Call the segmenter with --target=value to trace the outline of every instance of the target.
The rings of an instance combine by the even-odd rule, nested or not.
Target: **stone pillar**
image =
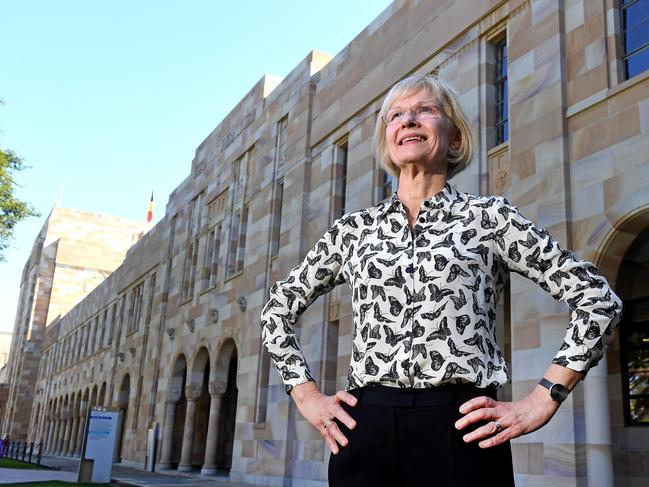
[[[614,483],[614,475],[611,445],[611,431],[607,377],[608,371],[605,353],[598,365],[590,370],[584,382],[584,399],[586,439],[587,483],[588,487],[612,487]]]
[[[75,453],[74,451],[75,456],[80,456],[82,447],[83,437],[85,426],[86,417],[87,417],[88,402],[83,400],[80,402],[79,413],[79,426],[77,431],[76,444]]]
[[[175,413],[178,399],[174,399],[168,398],[165,403],[165,412],[162,436],[161,457],[160,462],[158,465],[158,469],[165,470],[171,468],[171,460],[172,446],[175,417]]]
[[[185,393],[187,400],[187,405],[184,429],[182,446],[181,461],[178,467],[178,471],[187,472],[192,470],[192,451],[197,400],[200,396],[202,385],[188,385],[185,389]]]
[[[224,381],[218,380],[208,382],[208,388],[211,400],[210,403],[209,418],[204,463],[200,473],[203,475],[215,475],[217,472],[216,459],[216,455],[218,443],[218,424],[223,396],[226,390],[226,385]]]
[[[54,414],[55,413],[50,413],[49,418],[49,425],[48,434],[46,440],[46,447],[44,451],[49,454],[52,450],[52,444],[55,436],[54,436],[56,424],[56,420]]]
[[[65,431],[63,439],[64,439],[60,453],[63,456],[67,454],[69,447],[70,443],[72,420],[70,411],[66,409],[65,414]]]
[[[75,411],[71,420],[72,424],[70,437],[69,446],[67,450],[67,456],[74,456],[78,439],[77,435],[79,427],[78,411]]]
[[[59,434],[58,432],[57,446],[55,454],[57,455],[61,455],[63,451],[65,438],[66,434],[67,424],[67,411],[63,410],[61,412]]]
[[[55,454],[57,450],[58,446],[58,441],[61,423],[60,418],[60,412],[55,412],[53,422],[54,420],[54,425],[51,442],[48,446],[48,454]]]

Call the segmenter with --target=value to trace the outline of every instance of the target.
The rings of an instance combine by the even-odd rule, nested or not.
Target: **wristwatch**
[[[552,399],[560,404],[566,399],[570,392],[566,387],[561,384],[557,383],[553,383],[546,379],[547,378],[542,378],[539,384],[544,387],[548,389]]]

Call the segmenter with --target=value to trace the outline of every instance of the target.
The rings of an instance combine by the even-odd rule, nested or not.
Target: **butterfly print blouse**
[[[346,281],[352,290],[353,328],[352,356],[345,389],[349,390],[374,383],[403,388],[421,388],[456,382],[469,382],[481,387],[500,386],[508,381],[509,371],[495,336],[495,308],[511,270],[532,280],[556,299],[565,302],[571,310],[571,319],[564,340],[552,362],[585,373],[598,362],[621,317],[622,303],[592,263],[576,258],[571,251],[562,249],[546,230],[538,228],[504,198],[479,196],[459,192],[447,183],[443,190],[422,202],[415,226],[410,229],[405,208],[395,194],[376,206],[348,213],[338,219],[287,278],[274,284],[261,316],[262,338],[289,394],[294,386],[314,379],[298,343],[294,326],[298,318],[317,297]]]

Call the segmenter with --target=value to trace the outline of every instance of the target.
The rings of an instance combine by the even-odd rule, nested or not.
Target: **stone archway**
[[[209,382],[210,404],[209,422],[205,458],[201,473],[205,475],[213,475],[220,471],[227,472],[231,470],[238,391],[236,382],[238,357],[235,341],[229,338],[223,344],[217,355],[216,365],[214,371],[214,378]]]
[[[123,449],[125,442],[127,430],[130,395],[130,374],[124,374],[117,398],[117,406],[121,411],[120,421],[118,422],[117,439],[117,444],[115,450],[114,461],[121,462],[123,455]]]
[[[618,236],[610,245],[620,253],[619,271],[617,277],[616,289],[624,302],[624,315],[614,341],[607,355],[611,417],[613,469],[616,483],[625,483],[637,477],[635,467],[623,459],[629,455],[637,456],[641,458],[649,455],[649,435],[638,434],[638,429],[644,430],[649,422],[649,349],[644,345],[649,339],[649,211],[627,223]]]
[[[219,424],[219,436],[220,440],[217,449],[217,469],[230,472],[232,464],[232,456],[234,444],[238,390],[236,382],[238,361],[238,357],[236,348],[232,350],[228,365],[227,386],[223,398],[222,412]]]
[[[188,382],[185,388],[185,395],[187,399],[187,406],[185,418],[185,425],[183,436],[181,460],[178,467],[178,471],[192,471],[195,465],[201,466],[205,455],[206,431],[208,423],[209,407],[209,400],[208,385],[210,373],[210,357],[207,348],[201,347],[193,361]]]
[[[640,426],[629,425],[624,413],[628,387],[625,372],[625,334],[637,315],[632,309],[639,298],[649,296],[646,284],[649,280],[649,212],[649,207],[633,208],[634,203],[630,197],[621,200],[615,212],[611,211],[608,218],[617,217],[617,222],[612,223],[607,220],[598,227],[587,243],[587,258],[593,261],[624,302],[624,313],[617,332],[608,347],[601,365],[590,371],[584,383],[585,397],[585,416],[587,433],[587,456],[588,476],[624,486],[635,476],[635,466],[628,462],[629,455],[640,457],[649,455],[649,436],[639,433]]]
[[[59,431],[57,447],[56,452],[57,455],[63,455],[65,451],[66,445],[66,439],[69,439],[69,421],[70,417],[69,406],[71,401],[69,396],[66,395],[64,399],[63,399],[60,416],[61,418],[61,426]]]
[[[183,433],[187,402],[184,394],[187,376],[187,362],[184,355],[180,354],[176,359],[173,365],[166,399],[165,400],[165,414],[163,427],[162,440],[160,459],[158,466],[159,469],[170,469],[176,467],[180,463]]]

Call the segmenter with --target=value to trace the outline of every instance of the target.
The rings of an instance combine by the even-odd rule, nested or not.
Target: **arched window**
[[[640,425],[649,426],[649,227],[638,235],[628,249],[621,264],[618,282],[620,296],[624,301],[624,314],[619,328],[621,365],[625,423],[629,425]]]

